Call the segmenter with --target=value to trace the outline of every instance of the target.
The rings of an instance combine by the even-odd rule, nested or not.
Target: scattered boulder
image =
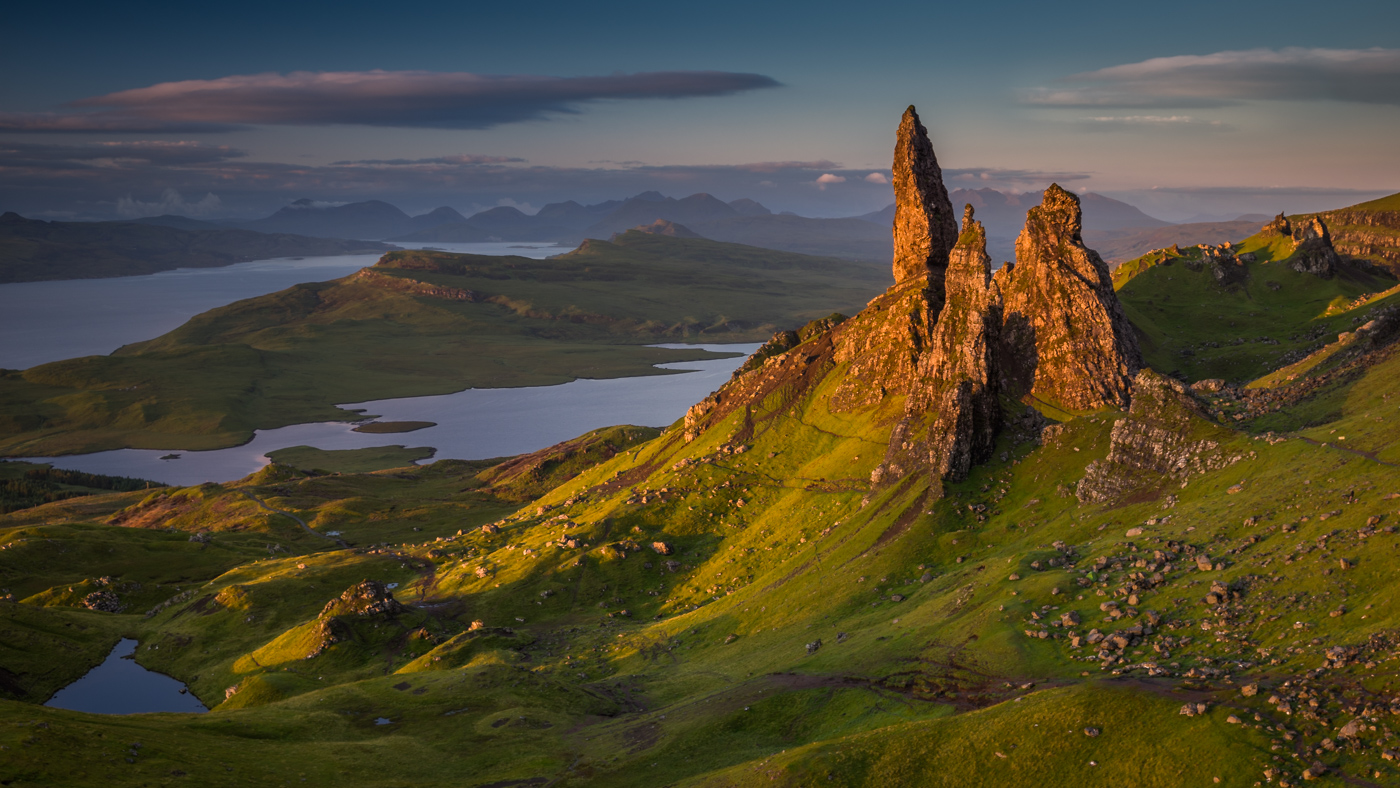
[[[118,598],[113,592],[106,590],[101,590],[87,594],[82,601],[84,607],[97,612],[120,613],[122,606]]]
[[[664,541],[654,541],[650,547],[658,554],[664,556],[673,554],[673,547],[668,543]]]

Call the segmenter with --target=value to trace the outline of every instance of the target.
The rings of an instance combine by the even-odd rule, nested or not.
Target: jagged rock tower
[[[972,466],[989,458],[1003,418],[998,397],[998,342],[1002,321],[1002,298],[992,279],[984,229],[969,204],[965,210],[961,233],[949,256],[944,283],[944,302],[927,349],[919,360],[914,388],[906,401],[904,415],[891,434],[885,460],[872,481],[901,477],[912,471],[924,471],[938,479],[955,480],[964,479]]]
[[[959,234],[953,211],[931,143],[912,104],[905,112],[898,129],[893,165],[893,185],[896,197],[896,210],[893,227],[893,273],[897,284],[911,278],[932,275],[932,284],[941,284],[942,273],[947,264],[949,253],[957,242]]]
[[[1080,238],[1080,209],[1077,197],[1052,185],[1040,207],[1031,210],[1018,245],[1018,263],[992,276],[984,229],[967,206],[959,234],[932,145],[912,106],[901,119],[895,146],[894,285],[855,317],[780,334],[724,387],[690,409],[684,421],[684,439],[693,441],[735,414],[726,441],[746,442],[771,423],[799,411],[819,389],[832,392],[820,404],[834,413],[863,411],[874,415],[877,424],[894,422],[882,462],[872,474],[873,488],[927,478],[932,495],[940,494],[943,481],[964,479],[973,466],[990,458],[1003,420],[1001,397],[1032,395],[1075,410],[1128,405],[1133,378],[1141,364],[1136,342],[1114,292],[1106,265]]]
[[[1113,288],[1110,270],[1098,254],[1085,246],[1081,238],[1082,216],[1078,197],[1053,184],[1045,191],[1042,203],[1028,211],[1025,227],[1016,242],[1016,263],[1005,266],[994,276],[1003,296],[1005,320],[1002,334],[1003,382],[1010,396],[1029,396],[1072,410],[1091,410],[1107,406],[1128,408],[1134,377],[1143,364],[1136,338]]]

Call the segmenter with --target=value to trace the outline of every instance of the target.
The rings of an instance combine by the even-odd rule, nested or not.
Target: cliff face
[[[958,240],[958,230],[951,205],[932,146],[914,108],[910,106],[903,115],[898,131],[893,166],[893,184],[896,197],[896,209],[893,230],[894,251],[893,272],[897,284],[908,279],[930,275],[935,291],[941,291],[941,278],[949,253]]]
[[[1010,396],[1030,395],[1074,410],[1089,410],[1107,406],[1128,407],[1132,379],[1142,365],[1137,341],[1114,291],[1109,270],[1098,254],[1085,246],[1081,238],[1082,218],[1078,197],[1052,184],[1045,192],[1042,204],[1028,211],[1026,226],[1017,241],[1017,263],[1000,268],[995,277],[1004,298],[1005,323],[1002,334],[1004,383]]]

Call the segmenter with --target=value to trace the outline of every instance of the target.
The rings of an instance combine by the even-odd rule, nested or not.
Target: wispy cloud
[[[1013,192],[1042,190],[1051,183],[1066,183],[1086,180],[1092,177],[1091,173],[1074,171],[1061,171],[990,168],[952,168],[943,170],[945,180],[950,187],[975,189],[986,188]]]
[[[581,106],[598,101],[710,97],[781,86],[776,80],[761,74],[714,71],[676,71],[577,77],[378,70],[358,72],[313,72],[271,73],[165,83],[72,101],[68,113],[0,113],[0,132],[171,132],[226,131],[251,125],[350,125],[455,129],[479,129],[579,112]]]
[[[890,182],[888,178],[882,173],[876,171],[865,176],[863,180],[870,183],[879,184],[889,184]]]
[[[1189,115],[1129,115],[1125,116],[1096,116],[1084,118],[1081,123],[1087,130],[1180,129],[1215,131],[1231,131],[1233,127],[1221,121],[1200,119]]]
[[[1400,49],[1332,49],[1292,47],[1281,49],[1258,49],[1156,58],[1077,74],[1059,80],[1060,85],[1032,90],[1022,98],[1027,103],[1044,106],[1189,108],[1220,107],[1248,100],[1329,100],[1400,105]]]
[[[814,180],[819,189],[823,190],[832,185],[843,183],[847,180],[845,177],[830,173],[825,173]]]

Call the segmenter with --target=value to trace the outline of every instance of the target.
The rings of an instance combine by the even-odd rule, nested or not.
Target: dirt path
[[[294,520],[310,535],[334,542],[344,548],[349,548],[348,544],[342,540],[320,533],[311,528],[305,520],[290,512],[271,507],[265,502],[245,490],[239,490],[240,493],[263,509],[273,513],[283,515]]]

